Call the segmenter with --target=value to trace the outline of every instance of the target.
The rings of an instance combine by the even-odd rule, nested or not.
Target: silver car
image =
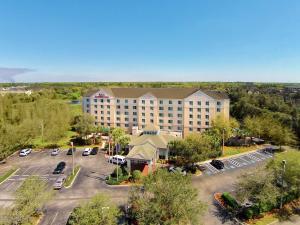
[[[59,177],[58,178],[55,182],[53,186],[54,189],[57,190],[61,189],[66,179],[66,175],[65,177],[64,175]]]
[[[59,151],[59,148],[55,148],[57,149],[53,149],[51,153],[51,156],[55,156],[58,155]]]

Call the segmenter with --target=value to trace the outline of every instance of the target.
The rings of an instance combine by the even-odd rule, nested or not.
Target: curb
[[[6,181],[17,172],[20,168],[16,169],[12,174],[9,175],[11,176],[9,176],[1,182],[0,181],[0,185]]]
[[[65,187],[64,188],[68,189],[69,187],[70,189],[77,178],[78,175],[81,170],[81,166],[75,175],[74,179],[73,180],[69,186]]]

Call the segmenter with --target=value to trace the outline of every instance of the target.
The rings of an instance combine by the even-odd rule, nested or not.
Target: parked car
[[[32,149],[28,148],[29,149],[22,149],[19,154],[19,156],[22,156],[20,157],[25,156],[26,156],[31,153]]]
[[[90,154],[93,155],[97,155],[99,148],[100,147],[94,147],[91,152]]]
[[[172,167],[169,167],[168,171],[174,173],[179,173],[183,175],[184,176],[186,176],[187,173],[186,170],[182,169],[184,168],[178,167],[170,166]]]
[[[59,177],[58,178],[55,182],[53,186],[54,189],[57,190],[61,189],[66,179],[66,177],[67,176],[63,175]]]
[[[57,149],[53,149],[51,153],[51,156],[55,156],[58,155],[58,154],[60,150],[59,148],[55,148]]]
[[[55,169],[54,168],[53,174],[59,174],[64,173],[65,167],[66,167],[66,163],[64,161],[60,161],[62,162],[59,162]]]
[[[72,155],[72,148],[69,148],[68,152],[67,150],[67,155]],[[73,150],[74,154],[76,152],[76,148],[74,146]]]
[[[90,155],[91,151],[91,148],[85,148],[82,154],[82,156],[86,156]]]
[[[224,163],[222,161],[218,160],[212,160],[210,163],[212,166],[219,170],[222,170],[224,167]]]
[[[126,163],[126,161],[125,156],[117,155],[113,156],[110,156],[108,160],[110,162],[122,165]]]

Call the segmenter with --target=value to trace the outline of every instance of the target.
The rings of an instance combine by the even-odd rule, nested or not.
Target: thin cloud
[[[15,78],[15,76],[30,72],[34,71],[34,70],[27,68],[12,68],[0,67],[0,82],[15,82],[14,76]]]

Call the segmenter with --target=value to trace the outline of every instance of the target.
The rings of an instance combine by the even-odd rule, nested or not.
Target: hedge
[[[225,192],[222,194],[222,197],[226,204],[230,206],[231,208],[236,209],[240,206],[239,205],[235,199],[229,194],[231,193]]]

